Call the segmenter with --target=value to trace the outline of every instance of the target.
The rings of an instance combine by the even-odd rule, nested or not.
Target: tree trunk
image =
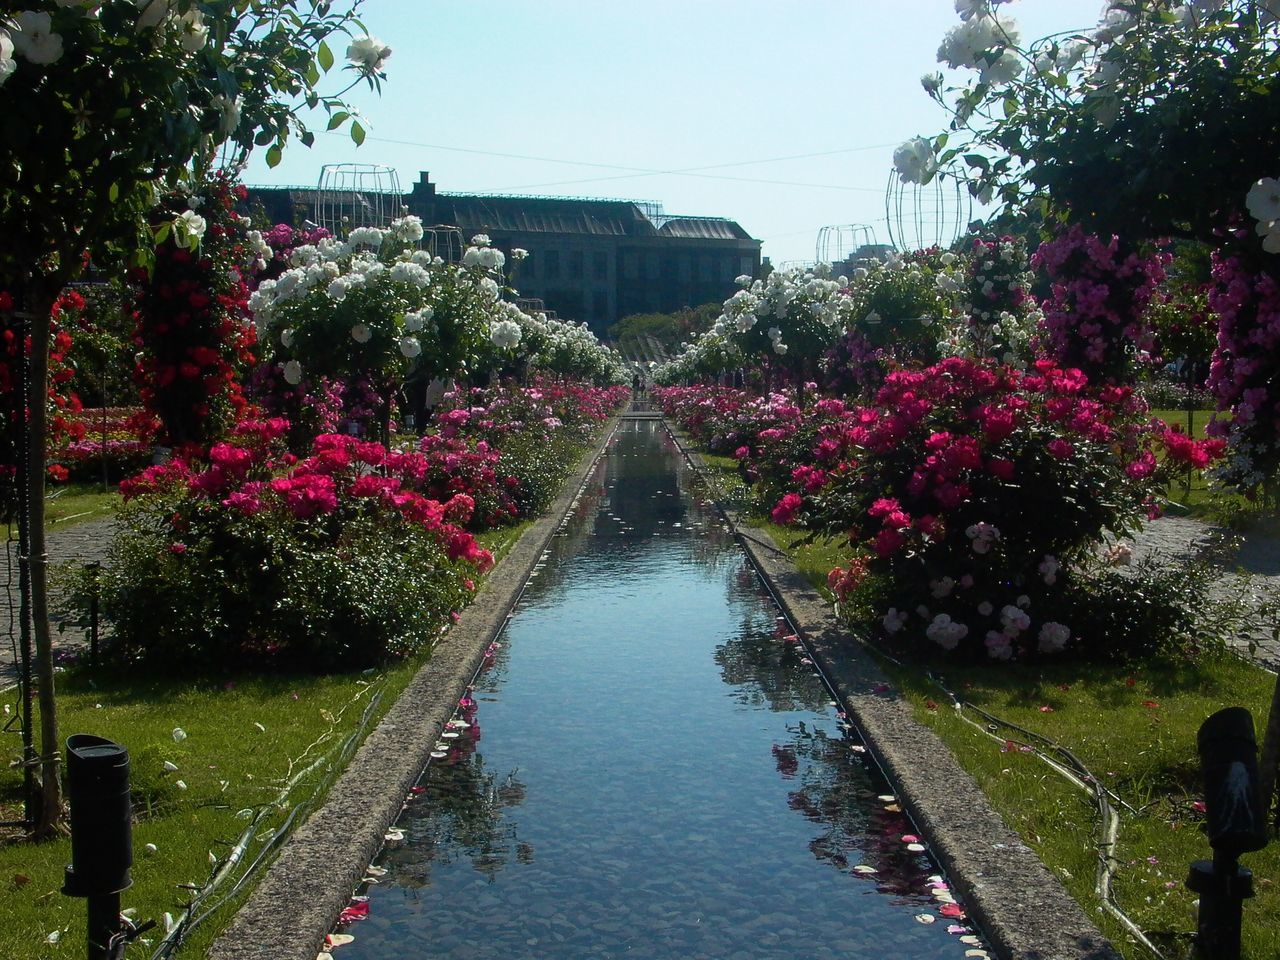
[[[55,836],[62,826],[61,756],[55,702],[55,682],[51,633],[48,618],[46,540],[44,531],[48,371],[48,354],[52,305],[57,292],[45,277],[32,276],[24,303],[31,316],[30,392],[28,431],[28,474],[25,479],[30,511],[29,548],[31,607],[35,644],[35,671],[40,717],[41,803],[33,833],[37,839]]]

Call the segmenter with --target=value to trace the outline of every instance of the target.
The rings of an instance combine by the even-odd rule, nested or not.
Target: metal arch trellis
[[[889,174],[885,197],[885,219],[891,245],[904,252],[936,246],[948,249],[965,233],[972,215],[972,198],[959,180],[949,179],[946,186],[941,177],[936,176],[927,184],[905,183],[891,170]]]
[[[877,247],[878,241],[874,227],[866,224],[841,224],[822,227],[818,234],[815,251],[815,258],[818,263],[834,264],[849,261],[861,249]]]
[[[404,213],[404,195],[395,169],[379,164],[338,163],[322,165],[315,198],[315,222],[336,237],[345,237],[351,230],[361,227],[385,227]]]
[[[466,244],[461,229],[456,226],[439,224],[425,228],[423,241],[424,247],[434,257],[438,257],[446,263],[459,263],[462,259]]]

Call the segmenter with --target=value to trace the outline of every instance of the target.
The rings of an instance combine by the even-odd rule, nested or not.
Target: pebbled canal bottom
[[[954,958],[986,955],[884,780],[842,718],[748,562],[710,506],[660,423],[625,420],[572,515],[558,533],[479,677],[445,757],[431,761],[397,825],[404,839],[389,841],[371,872],[387,871],[366,888],[368,918],[339,928],[356,939],[334,951],[338,960],[401,958],[841,958],[845,957]]]

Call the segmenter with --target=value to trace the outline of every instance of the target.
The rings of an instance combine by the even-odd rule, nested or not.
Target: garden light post
[[[112,960],[123,956],[129,930],[120,916],[120,893],[131,885],[132,845],[128,749],[96,735],[78,734],[67,739],[67,776],[72,846],[72,862],[65,870],[64,895],[87,898],[87,960]]]
[[[1243,707],[1231,707],[1215,713],[1202,724],[1197,737],[1204,781],[1208,839],[1214,851],[1213,859],[1194,861],[1185,885],[1200,896],[1196,942],[1197,956],[1208,960],[1238,960],[1241,952],[1241,929],[1243,900],[1253,896],[1253,872],[1237,864],[1240,854],[1261,849],[1267,842],[1266,814],[1259,799],[1257,753],[1252,715]]]

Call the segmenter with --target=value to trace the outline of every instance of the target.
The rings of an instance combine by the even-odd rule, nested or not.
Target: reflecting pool
[[[624,420],[604,459],[532,579],[459,716],[409,800],[398,826],[404,839],[389,841],[372,871],[379,881],[366,888],[368,919],[343,927],[356,941],[339,949],[338,960],[411,957],[484,958],[831,958],[876,956],[958,958],[983,949],[856,734],[851,732],[772,601],[658,421]]]

